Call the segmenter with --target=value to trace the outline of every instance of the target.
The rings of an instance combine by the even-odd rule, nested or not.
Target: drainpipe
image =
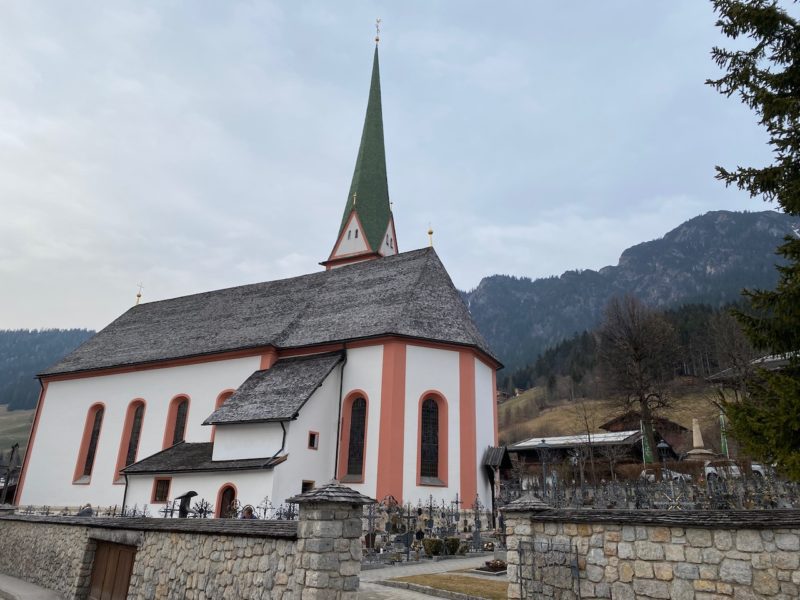
[[[124,513],[127,498],[128,486],[129,483],[127,473],[122,472],[125,479],[125,485],[123,497],[122,510]]]
[[[283,421],[278,421],[282,429],[282,438],[281,447],[272,455],[271,459],[276,458],[280,453],[284,451],[285,447],[286,437],[286,429]]]
[[[337,429],[336,440],[336,448],[334,458],[334,468],[333,479],[337,479],[339,454],[340,446],[341,427],[342,411],[343,389],[344,372],[347,361],[347,353],[346,342],[344,345],[344,358],[342,364],[340,378],[340,383],[338,407]]]

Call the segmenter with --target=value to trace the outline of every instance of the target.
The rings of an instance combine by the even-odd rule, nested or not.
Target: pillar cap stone
[[[343,485],[336,480],[332,480],[327,484],[304,493],[289,498],[288,502],[299,504],[314,503],[338,503],[354,505],[376,504],[375,500],[352,489]]]
[[[506,512],[514,512],[537,511],[548,510],[553,508],[531,493],[529,493],[522,496],[516,500],[501,508],[501,511]]]

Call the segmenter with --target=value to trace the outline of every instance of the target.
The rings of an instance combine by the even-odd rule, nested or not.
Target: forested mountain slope
[[[83,329],[49,329],[47,330],[0,330],[0,405],[8,405],[9,410],[30,409],[35,407],[40,387],[34,376],[57,361],[89,338],[95,332]]]
[[[510,371],[534,362],[541,352],[565,339],[599,324],[605,305],[612,296],[631,293],[655,307],[668,308],[690,303],[701,303],[716,307],[740,301],[743,287],[772,288],[777,281],[775,249],[786,235],[794,235],[792,228],[800,225],[795,218],[774,211],[746,212],[715,211],[693,218],[668,233],[662,238],[633,246],[623,252],[616,266],[608,266],[598,270],[569,271],[559,276],[534,280],[501,275],[484,278],[476,288],[464,295],[477,326]]]

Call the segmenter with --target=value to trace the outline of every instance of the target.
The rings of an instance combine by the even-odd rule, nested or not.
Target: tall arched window
[[[124,483],[124,479],[120,471],[136,461],[143,422],[145,408],[145,404],[143,400],[138,399],[131,402],[128,407],[125,418],[118,456],[115,478],[115,483]]]
[[[339,479],[344,482],[359,483],[364,481],[368,411],[368,401],[366,395],[360,389],[350,393],[343,403],[339,454],[338,463]]]
[[[447,404],[443,396],[434,392],[428,392],[421,397],[419,408],[418,437],[418,484],[439,486],[447,485],[448,465],[448,425]]]
[[[185,440],[187,420],[190,400],[187,395],[179,395],[171,400],[168,412],[163,444],[163,448],[165,449]]]
[[[215,411],[221,407],[232,395],[235,391],[230,389],[219,394],[216,400],[215,405]],[[215,439],[216,425],[212,425],[211,432],[211,441],[213,442]]]
[[[349,476],[363,477],[365,436],[366,428],[366,399],[359,397],[354,400],[351,407],[350,427],[348,449],[347,474]]]
[[[90,481],[96,456],[104,414],[104,405],[99,403],[90,407],[87,415],[76,467],[74,479],[74,483],[89,483]]]
[[[421,417],[421,462],[420,473],[422,477],[427,477],[438,478],[439,446],[438,432],[439,428],[439,412],[437,404],[431,397],[423,401]]]

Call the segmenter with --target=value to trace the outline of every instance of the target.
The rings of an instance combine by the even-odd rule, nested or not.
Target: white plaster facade
[[[380,466],[384,344],[347,348],[345,364],[335,367],[302,408],[297,419],[283,423],[273,422],[216,425],[212,460],[236,460],[287,455],[273,470],[208,472],[157,475],[171,477],[170,498],[191,490],[213,504],[222,485],[232,482],[242,503],[258,504],[268,496],[276,506],[301,491],[304,480],[319,485],[335,477],[339,442],[347,434],[340,431],[340,400],[352,394],[363,395],[368,402],[363,483],[347,484],[372,498],[379,495],[378,476],[379,469],[402,469],[402,500],[415,502],[432,494],[435,500],[450,502],[461,489],[461,427],[460,350],[408,343],[405,348],[404,422],[388,425],[403,428],[403,464]],[[170,401],[179,394],[190,398],[186,432],[186,442],[210,442],[212,427],[201,424],[214,410],[219,394],[238,387],[260,366],[260,356],[248,357],[49,382],[19,503],[25,505],[75,506],[87,502],[100,506],[122,505],[125,486],[113,483],[126,411],[131,400],[142,399],[146,402],[137,461],[162,451]],[[447,406],[447,486],[418,485],[419,435],[419,406],[430,391],[442,396]],[[480,462],[486,447],[494,444],[494,424],[492,369],[470,352],[475,368],[475,468],[477,472],[477,493],[488,504],[490,486]],[[72,483],[89,407],[100,401],[106,407],[91,478],[88,484]],[[129,506],[151,504],[154,475],[130,475],[125,501]],[[308,446],[311,431],[318,433],[317,449]]]

